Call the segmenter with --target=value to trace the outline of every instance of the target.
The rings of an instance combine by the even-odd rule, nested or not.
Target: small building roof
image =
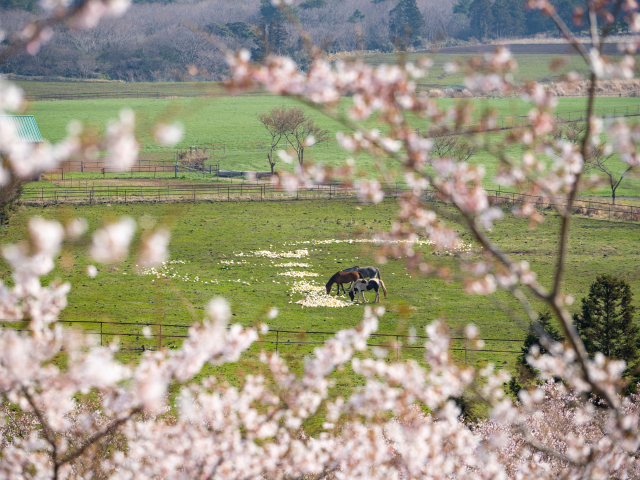
[[[0,123],[5,124],[12,124],[17,134],[16,140],[31,143],[42,143],[43,139],[33,115],[0,115]]]

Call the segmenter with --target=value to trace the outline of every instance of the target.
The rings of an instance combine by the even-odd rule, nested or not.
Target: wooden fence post
[[[465,364],[467,364],[467,339],[465,338],[464,348],[465,360]]]
[[[104,323],[100,322],[100,338],[101,346],[103,346],[103,324]]]
[[[400,336],[396,335],[396,361],[400,360],[399,359],[399,337]]]
[[[276,333],[276,354],[278,354],[278,350],[279,334],[279,330],[277,330]]]

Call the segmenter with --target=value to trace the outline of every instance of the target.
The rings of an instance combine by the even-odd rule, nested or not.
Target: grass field
[[[177,147],[184,147],[207,143],[224,143],[228,144],[223,155],[219,149],[209,162],[219,164],[221,169],[267,171],[266,150],[269,138],[257,118],[258,114],[278,105],[299,105],[292,99],[270,96],[200,98],[167,100],[163,99],[96,100],[45,102],[34,102],[29,111],[35,116],[43,136],[53,142],[62,140],[65,136],[68,123],[75,119],[102,131],[109,119],[117,118],[118,112],[125,107],[135,109],[139,123],[138,135],[141,145],[142,158],[152,158],[156,160],[173,160],[174,150],[160,147],[152,141],[151,127],[157,119],[167,118],[180,120],[185,128],[185,137]],[[317,112],[312,113],[318,123],[329,130],[330,141],[307,150],[305,158],[334,165],[344,161],[349,155],[337,145],[334,139],[337,131],[349,131],[337,122]],[[496,109],[501,116],[525,115],[531,107],[525,102],[517,99],[487,99],[483,100],[471,100],[475,105],[476,113],[488,108]],[[615,107],[627,107],[636,108],[640,103],[640,98],[621,98],[603,97],[597,99],[597,106],[611,111]],[[585,106],[585,98],[559,98],[559,114],[582,111]],[[495,159],[480,151],[472,161],[484,165],[487,171],[487,188],[498,188],[490,179],[495,171]],[[640,183],[636,177],[626,178],[617,193],[621,196],[638,196],[640,192]],[[375,172],[374,161],[369,155],[363,154],[357,157],[358,166],[365,172]],[[439,99],[443,106],[451,105],[456,99]],[[425,129],[427,125],[417,119],[414,123],[417,128]],[[280,162],[276,168],[289,170],[293,167]],[[609,195],[607,189],[601,189],[593,193],[603,196]],[[341,107],[344,111],[349,106],[349,99],[345,99]],[[492,136],[494,141],[500,136],[496,134]],[[513,147],[512,153],[517,154],[517,148]],[[371,120],[370,126],[375,126],[375,120]]]
[[[188,326],[202,318],[208,300],[221,295],[230,301],[233,313],[232,322],[244,325],[270,324],[270,333],[260,338],[270,343],[254,344],[237,364],[203,368],[196,380],[212,374],[238,386],[243,374],[259,371],[258,353],[274,350],[277,330],[332,332],[357,325],[362,319],[363,305],[349,305],[342,308],[304,307],[296,303],[305,296],[292,290],[297,279],[281,274],[291,271],[305,271],[319,276],[304,279],[322,286],[332,273],[353,265],[375,265],[375,247],[368,243],[347,243],[351,239],[366,239],[390,226],[398,206],[392,199],[375,206],[340,200],[315,201],[154,204],[86,206],[51,206],[44,208],[22,208],[11,220],[9,228],[3,229],[2,244],[25,239],[28,218],[36,215],[65,222],[72,218],[85,217],[93,229],[127,214],[148,228],[158,221],[172,228],[171,261],[166,270],[168,278],[139,274],[134,257],[117,266],[99,266],[99,275],[93,279],[86,277],[86,266],[93,263],[85,254],[88,238],[75,247],[65,245],[53,272],[42,280],[46,284],[55,279],[73,283],[68,305],[59,318],[65,327],[80,328],[68,321],[99,321],[130,325],[106,325],[104,331],[131,335],[117,335],[121,349],[116,356],[125,363],[136,363],[145,348],[157,348],[157,338],[144,338],[141,327],[151,325],[153,334],[159,335],[158,323]],[[424,327],[438,318],[447,321],[456,336],[469,322],[479,326],[481,338],[513,340],[509,342],[487,341],[485,350],[498,350],[510,353],[452,351],[455,360],[480,367],[490,362],[512,371],[528,326],[516,303],[505,292],[486,297],[465,295],[456,272],[452,283],[407,271],[403,259],[391,259],[380,267],[389,295],[380,299],[387,312],[380,321],[379,332],[392,335],[424,334]],[[636,294],[640,291],[640,274],[637,269],[639,224],[582,218],[574,218],[563,291],[576,297],[575,311],[596,275],[610,273],[625,279]],[[555,266],[557,215],[545,211],[545,221],[535,230],[528,229],[528,222],[507,214],[505,220],[497,224],[491,236],[514,260],[528,260],[543,285],[549,286]],[[329,335],[279,334],[279,351],[294,373],[300,374],[305,358]],[[363,380],[347,368],[331,375],[334,384],[329,397],[348,396]],[[422,361],[423,349],[395,349],[392,336],[371,340],[387,348],[389,359]],[[186,335],[186,328],[163,328],[163,347],[176,348],[182,340],[167,335]],[[454,258],[423,248],[428,261],[436,266],[455,267]],[[264,250],[279,254],[303,249],[308,251],[300,257],[269,259],[251,253]],[[309,420],[309,432],[321,431],[323,411]],[[7,263],[0,261],[1,279],[11,284]],[[486,415],[483,405],[471,406],[472,415]],[[276,306],[280,313],[274,320],[267,319],[267,311]],[[88,331],[100,332],[98,325],[84,325]],[[280,267],[289,262],[303,263],[307,266]],[[464,342],[455,340],[453,347],[461,349]],[[424,345],[424,339],[418,339],[414,347]],[[472,244],[472,257],[480,254]],[[113,335],[104,337],[106,342],[115,340]],[[350,303],[344,294],[338,299]],[[408,339],[398,337],[404,346]],[[438,203],[433,207],[447,210]]]
[[[94,82],[48,82],[19,80],[14,82],[29,95],[76,95],[99,94],[146,94],[151,93],[161,95],[225,95],[224,88],[220,82],[152,82],[148,83]],[[561,68],[552,70],[549,66],[553,60],[557,59],[559,55],[533,54],[515,54],[514,57],[518,64],[518,69],[514,76],[516,82],[531,80],[550,82],[571,71],[584,75],[588,74],[588,69],[583,60],[577,55],[564,55],[565,62]],[[418,83],[442,87],[452,84],[464,84],[463,72],[447,73],[444,68],[446,63],[468,60],[473,55],[451,54],[413,54],[401,55],[393,53],[366,55],[363,60],[371,65],[392,64],[402,61],[414,61],[426,56],[434,61],[427,77]]]
[[[303,298],[303,294],[290,292],[293,281],[301,279],[278,275],[286,271],[308,271],[319,276],[304,278],[323,285],[334,272],[349,266],[375,264],[374,247],[366,243],[313,243],[318,241],[368,238],[389,226],[397,207],[392,199],[376,206],[364,205],[357,209],[355,202],[339,200],[283,202],[236,202],[221,204],[164,204],[24,208],[12,219],[3,239],[3,244],[25,237],[27,219],[34,215],[63,220],[78,217],[88,218],[92,229],[123,215],[134,217],[144,226],[159,220],[172,228],[171,259],[185,262],[170,266],[177,277],[170,280],[136,274],[135,261],[131,260],[118,267],[101,268],[97,279],[89,279],[84,272],[91,259],[65,251],[60,256],[59,265],[46,281],[58,278],[71,281],[74,286],[69,298],[70,305],[61,316],[62,320],[96,320],[124,322],[189,324],[201,315],[206,302],[214,296],[224,296],[232,302],[235,321],[249,325],[262,318],[269,307],[276,306],[280,311],[278,318],[269,322],[272,329],[335,331],[359,323],[363,306],[303,308],[295,302]],[[411,326],[421,333],[430,321],[443,317],[456,330],[469,323],[477,324],[484,338],[523,338],[523,324],[517,324],[501,309],[516,307],[507,295],[500,293],[491,297],[466,296],[458,283],[447,284],[438,279],[420,277],[406,270],[402,258],[380,266],[390,296],[382,302],[389,309],[380,326],[381,333],[406,334]],[[581,218],[576,218],[567,265],[566,292],[581,298],[597,274],[611,273],[628,280],[635,292],[640,291],[640,276],[633,260],[639,256],[637,241],[640,225]],[[543,224],[536,230],[529,230],[527,222],[508,216],[493,232],[493,237],[514,258],[529,261],[543,284],[548,285],[554,268],[555,239],[558,223],[555,214],[547,213]],[[249,252],[264,250],[277,252],[309,250],[302,258],[273,259],[251,256]],[[454,266],[453,258],[445,255],[436,255],[427,247],[423,247],[435,265]],[[278,267],[274,265],[290,262],[308,263],[308,267]],[[3,278],[8,279],[7,265],[2,262]]]

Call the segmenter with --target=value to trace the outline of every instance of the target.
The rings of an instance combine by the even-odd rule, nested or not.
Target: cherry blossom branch
[[[58,448],[53,431],[48,422],[37,406],[33,398],[26,387],[22,386],[22,392],[27,400],[38,420],[44,433],[46,441],[48,442],[52,449],[52,460],[54,472],[53,473],[53,479],[57,480],[60,465],[58,461]]]
[[[531,433],[524,423],[520,423],[516,425],[516,429],[521,433],[525,441],[531,446],[542,453],[546,454],[568,464],[580,467],[586,466],[587,464],[583,462],[577,462],[565,455],[557,451],[546,446],[535,437]]]
[[[555,7],[546,2],[548,7],[545,10],[556,24],[565,38],[580,54],[587,63],[591,66],[591,60],[589,54],[584,46],[573,34],[562,19],[557,13]]]
[[[114,432],[122,425],[131,419],[135,415],[141,412],[143,408],[137,407],[132,410],[129,414],[114,421],[106,428],[101,431],[94,434],[87,439],[82,445],[66,455],[59,460],[59,465],[63,465],[74,460],[83,454],[87,448],[96,443],[106,436]]]

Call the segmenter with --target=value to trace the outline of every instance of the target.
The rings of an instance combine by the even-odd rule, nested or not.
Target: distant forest
[[[270,0],[210,0],[202,2],[194,0],[136,0],[124,18],[103,21],[94,30],[76,31],[60,28],[35,57],[24,53],[1,65],[2,72],[26,75],[116,79],[130,81],[174,81],[200,79],[222,79],[227,71],[224,57],[211,41],[212,36],[232,49],[242,47],[250,49],[254,58],[259,60],[270,52],[290,55],[304,68],[307,62],[305,50],[290,19],[296,18],[314,41],[328,52],[367,50],[390,52],[394,50],[421,49],[435,41],[491,39],[556,32],[555,26],[538,12],[525,10],[523,0],[307,0],[295,4],[286,15],[271,5]],[[41,17],[37,0],[0,0],[0,27],[8,33],[0,48],[7,48],[25,23]],[[553,0],[561,16],[576,30],[584,27],[573,25],[572,16],[575,8],[580,7],[584,0]]]

